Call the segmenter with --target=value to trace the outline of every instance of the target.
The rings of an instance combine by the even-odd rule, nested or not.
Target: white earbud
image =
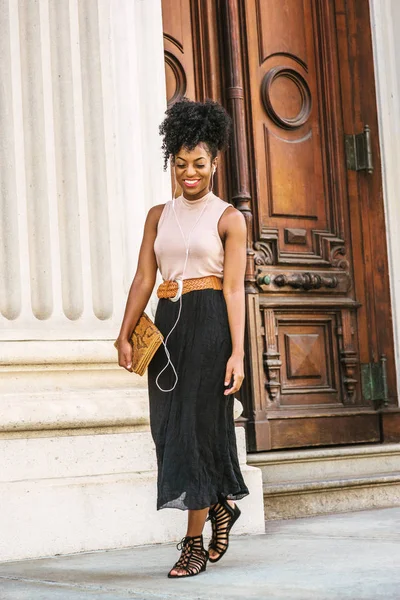
[[[180,278],[175,279],[178,285],[178,291],[175,297],[169,299],[173,302],[179,301],[179,306],[177,318],[172,328],[166,336],[162,343],[164,347],[167,358],[167,362],[163,369],[157,375],[155,382],[159,390],[163,392],[169,392],[174,390],[178,382],[178,375],[171,359],[167,344],[169,337],[176,327],[180,319],[182,308],[182,299],[183,283],[188,260],[189,259],[190,243],[191,236],[194,230],[202,216],[209,202],[209,198],[208,197],[203,208],[196,221],[192,227],[187,238],[185,235],[175,210],[175,197],[172,200],[172,209],[183,240],[186,251],[182,274]],[[162,388],[159,384],[158,381],[163,372],[167,369],[170,364],[175,377],[175,382],[171,388],[167,389]]]

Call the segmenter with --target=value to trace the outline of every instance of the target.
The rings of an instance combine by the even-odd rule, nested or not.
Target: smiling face
[[[176,179],[182,189],[184,197],[190,200],[196,200],[200,198],[209,191],[213,168],[216,164],[217,159],[213,160],[207,146],[201,143],[192,150],[188,150],[183,147],[177,154],[175,158],[174,164]]]

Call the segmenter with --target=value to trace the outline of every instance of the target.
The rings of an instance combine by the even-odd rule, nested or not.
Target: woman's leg
[[[196,537],[201,536],[203,531],[205,522],[208,514],[208,508],[204,509],[198,510],[188,510],[188,521],[186,537]],[[178,567],[171,570],[170,575],[176,575],[181,576],[187,574],[185,570]]]
[[[208,514],[208,508],[204,509],[198,510],[188,510],[188,522],[187,531],[186,535],[192,537],[198,536],[202,534],[204,527],[205,522]]]

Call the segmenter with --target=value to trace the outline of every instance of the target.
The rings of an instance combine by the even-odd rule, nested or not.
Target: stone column
[[[163,176],[158,128],[164,109],[161,24],[159,2],[134,0],[39,0],[0,0],[1,127],[0,159],[2,248],[0,278],[1,339],[11,342],[18,340],[59,341],[112,339],[117,331],[126,294],[133,276],[146,212],[150,205],[168,200],[168,176]],[[99,346],[100,359],[108,359]],[[7,344],[5,351],[16,352]],[[156,7],[158,19],[152,22]]]
[[[169,178],[163,173],[158,128],[165,109],[161,9],[159,0],[39,0],[0,0],[0,74],[1,78],[0,121],[2,136],[0,147],[1,216],[0,223],[0,351],[2,392],[16,393],[16,402],[22,402],[21,391],[36,393],[35,378],[41,391],[45,380],[51,389],[55,376],[65,378],[66,364],[85,372],[81,379],[87,380],[96,364],[96,379],[118,378],[121,385],[132,387],[134,378],[103,372],[115,367],[116,354],[111,342],[118,332],[129,287],[135,272],[145,216],[150,205],[168,200]],[[44,420],[47,412],[43,405],[41,412]],[[142,379],[134,383],[144,388]]]

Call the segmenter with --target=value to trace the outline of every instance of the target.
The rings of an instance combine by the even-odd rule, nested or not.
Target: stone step
[[[128,431],[115,429],[114,433],[102,433],[101,429],[86,431],[82,429],[67,435],[48,433],[48,437],[12,438],[0,437],[0,463],[2,467],[0,475],[0,561],[13,560],[96,550],[118,548],[144,544],[178,541],[185,530],[187,515],[183,510],[156,510],[157,466],[154,446],[150,431]],[[244,428],[236,428],[236,435],[239,461],[250,494],[240,502],[242,516],[233,534],[261,533],[265,532],[262,479],[260,470],[246,465],[246,445]],[[207,523],[207,536],[210,536],[210,523]]]
[[[261,468],[263,479],[264,503],[266,519],[282,519],[374,508],[379,508],[400,505],[400,443],[386,445],[370,445],[338,448],[269,452],[248,455],[248,464]]]

